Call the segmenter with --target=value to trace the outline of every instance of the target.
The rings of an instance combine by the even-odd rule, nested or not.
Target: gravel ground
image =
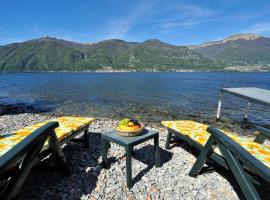
[[[205,173],[195,178],[188,176],[190,170],[196,159],[196,151],[185,143],[174,144],[170,150],[165,150],[166,130],[158,124],[149,123],[148,128],[159,131],[160,135],[160,147],[162,167],[158,168],[154,167],[153,145],[153,141],[146,142],[140,145],[136,146],[134,158],[132,161],[134,187],[129,191],[126,186],[124,149],[116,145],[112,144],[108,155],[111,165],[109,169],[102,169],[101,166],[100,150],[101,146],[100,139],[100,133],[112,130],[116,125],[118,121],[102,118],[93,123],[90,127],[91,136],[89,148],[85,148],[82,144],[74,143],[69,144],[64,147],[64,152],[69,162],[71,173],[69,176],[63,176],[58,170],[54,171],[35,169],[33,170],[24,185],[19,199],[92,199],[180,199],[237,199],[242,198],[239,188],[229,173],[221,169],[218,169],[210,173]],[[19,114],[17,115],[8,115],[0,116],[0,133],[6,133],[17,130],[24,126],[49,119],[53,118],[58,115],[34,114]],[[250,136],[250,132],[244,131],[236,124],[227,120],[217,123],[212,120],[207,120],[203,122],[214,125],[219,128],[237,131],[238,133]],[[50,162],[52,158],[48,158],[48,162]]]

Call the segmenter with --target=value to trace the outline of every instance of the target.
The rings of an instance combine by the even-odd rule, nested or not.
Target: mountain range
[[[156,39],[152,39],[141,42],[127,42],[123,40],[114,39],[101,41],[96,43],[79,43],[53,38],[48,36],[19,43],[16,43],[0,46],[0,71],[5,72],[25,72],[48,71],[145,71],[270,71],[270,38],[268,38],[253,34],[238,34],[229,37],[222,40],[209,42],[197,45],[179,46],[168,44]]]

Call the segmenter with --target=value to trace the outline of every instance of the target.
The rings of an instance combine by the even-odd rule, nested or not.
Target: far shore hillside
[[[156,39],[152,39],[141,42],[127,42],[123,40],[116,39],[106,40],[95,43],[78,43],[46,36],[46,37],[31,40],[19,43],[16,43],[0,46],[0,72],[8,72],[67,71],[128,72],[143,71],[150,72],[163,71],[182,72],[205,71],[234,71],[247,72],[254,71],[261,72],[270,71],[270,38],[253,34],[236,34],[222,40],[202,43],[198,45],[194,45],[180,46],[168,44]]]

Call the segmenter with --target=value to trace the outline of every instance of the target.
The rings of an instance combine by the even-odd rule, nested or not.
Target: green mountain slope
[[[126,42],[122,40],[118,40],[114,39],[115,40],[107,40],[92,44],[85,48],[85,58],[80,60],[76,65],[77,65],[79,69],[89,70],[89,68],[92,69],[99,69],[103,67],[110,67],[114,68],[117,64],[115,62],[116,59],[135,45],[138,43],[134,43]]]
[[[4,46],[0,48],[0,67],[1,71],[49,71],[53,70],[57,71],[62,70],[73,70],[75,65],[79,60],[84,59],[84,54],[80,51],[75,48],[70,44],[65,41],[48,38],[33,40],[21,43],[17,43]]]
[[[210,59],[204,57],[198,53],[185,47],[175,46],[164,43],[158,40],[148,40],[144,42],[136,45],[131,48],[126,52],[120,55],[115,61],[115,68],[123,67],[135,70],[151,69],[155,69],[163,71],[172,70],[216,70],[217,64]]]
[[[61,71],[65,70],[70,71],[110,69],[123,70],[133,70],[137,71],[150,70],[161,70],[165,71],[176,70],[215,70],[222,66],[208,58],[206,58],[198,53],[185,47],[175,46],[164,43],[158,40],[149,40],[142,43],[130,42],[126,42],[122,40],[106,40],[98,43],[86,44],[77,43],[46,37],[20,43],[16,43],[0,47],[0,70],[9,72],[16,71]]]
[[[168,44],[155,39],[148,40],[140,43],[136,42],[128,42],[121,40],[106,40],[96,43],[87,44],[72,42],[54,38],[47,37],[31,40],[25,42],[6,45],[0,47],[0,71],[5,72],[21,72],[44,71],[83,71],[106,70],[152,71],[190,71],[219,71],[228,70],[253,71],[270,70],[270,38],[263,37],[252,34],[237,34],[223,40],[204,43],[200,45],[186,46],[177,46]]]
[[[213,59],[217,59],[222,61],[228,65],[270,65],[270,38],[260,37],[262,36],[251,34],[237,34],[223,40],[207,43],[200,45],[189,47],[192,49],[205,56]]]

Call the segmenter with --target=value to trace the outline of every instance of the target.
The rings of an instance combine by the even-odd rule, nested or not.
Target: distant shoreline
[[[26,71],[18,72],[20,71],[14,72],[0,72],[2,74],[22,73],[269,73],[270,71],[270,70],[261,70],[255,71],[251,70],[233,71],[235,70],[229,71],[230,70],[222,71],[204,71],[186,70],[168,71],[137,71],[119,70],[105,70],[87,71],[67,71],[63,70],[65,71]]]

